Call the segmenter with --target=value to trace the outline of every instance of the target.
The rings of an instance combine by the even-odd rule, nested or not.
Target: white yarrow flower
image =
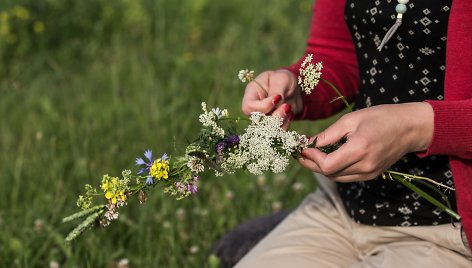
[[[310,94],[318,84],[321,77],[321,71],[323,67],[322,62],[319,62],[315,64],[312,63],[313,58],[313,54],[308,54],[302,63],[299,71],[298,82],[302,89],[306,94]]]
[[[283,121],[280,117],[266,116],[264,113],[251,113],[252,124],[247,127],[244,134],[240,136],[240,145],[242,150],[238,157],[245,162],[248,171],[256,175],[261,175],[265,171],[270,170],[275,173],[280,173],[284,171],[288,165],[291,155],[296,152],[306,148],[305,142],[306,137],[300,135],[293,131],[286,131],[281,128]],[[230,160],[235,161],[234,157]]]
[[[243,83],[252,81],[253,79],[254,81],[254,71],[252,70],[250,71],[247,69],[243,70],[240,70],[238,74],[238,77]]]
[[[223,111],[226,115],[228,113],[223,110],[222,112],[219,108],[215,108],[214,110],[210,111],[207,110],[206,102],[202,102],[201,104],[203,112],[199,117],[199,121],[206,127],[210,127],[212,129],[212,133],[217,136],[223,138],[225,134],[225,130],[218,126],[216,120],[219,119],[218,114],[223,114]]]

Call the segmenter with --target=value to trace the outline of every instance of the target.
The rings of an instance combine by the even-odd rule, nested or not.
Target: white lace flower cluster
[[[228,111],[225,109],[222,110],[218,108],[215,108],[210,111],[207,110],[207,106],[205,102],[202,102],[201,104],[203,112],[199,117],[199,121],[203,124],[203,126],[211,128],[213,134],[219,137],[223,138],[225,134],[225,132],[223,128],[219,127],[216,121],[221,118],[229,116],[228,115]]]
[[[306,136],[297,133],[293,131],[286,131],[281,128],[283,122],[281,118],[270,116],[266,116],[265,114],[256,112],[251,114],[251,119],[252,123],[246,128],[244,133],[240,137],[240,146],[241,150],[238,153],[230,154],[225,161],[223,168],[228,167],[236,169],[246,166],[249,172],[256,175],[260,175],[265,171],[270,170],[275,173],[280,173],[285,170],[289,162],[291,155],[307,147],[307,140]]]
[[[308,54],[303,61],[299,70],[298,83],[306,94],[310,94],[318,84],[321,77],[321,71],[323,67],[322,62],[319,62],[315,64],[312,63],[313,58],[313,54]]]
[[[242,69],[244,70],[240,70],[238,74],[238,77],[243,83],[252,81],[253,79],[254,81],[254,72],[253,70],[249,71],[248,69]]]

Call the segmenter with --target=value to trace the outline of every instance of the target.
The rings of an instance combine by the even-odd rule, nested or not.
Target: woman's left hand
[[[392,104],[380,105],[352,112],[345,115],[324,131],[317,135],[316,147],[320,147],[335,143],[344,137],[348,140],[334,152],[326,154],[315,148],[305,149],[302,153],[303,157],[299,161],[305,167],[315,172],[320,173],[334,180],[342,182],[361,181],[372,179],[376,177],[397,161],[408,152],[414,152],[426,150],[432,140],[434,124],[434,113],[432,108],[428,103],[422,102],[416,103]]]

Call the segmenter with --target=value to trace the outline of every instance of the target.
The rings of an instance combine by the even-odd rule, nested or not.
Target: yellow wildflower
[[[126,201],[126,196],[125,191],[126,193],[127,187],[126,182],[115,177],[110,177],[107,175],[105,175],[102,181],[102,183],[101,187],[105,194],[105,198],[111,201],[113,203],[111,204],[116,204],[119,200],[123,202]]]
[[[150,169],[150,175],[154,178],[158,180],[163,179],[167,179],[170,167],[169,166],[169,161],[168,161],[160,158],[155,161],[154,162]]]
[[[107,192],[110,188],[110,184],[108,180],[104,180],[106,181],[102,182],[101,188],[105,191],[103,192]]]
[[[125,196],[124,191],[120,191],[119,194],[120,197],[122,201],[125,201],[126,199],[126,194]]]
[[[117,202],[117,195],[114,193],[110,191],[109,191],[105,193],[105,198],[112,201],[113,204],[116,204]]]

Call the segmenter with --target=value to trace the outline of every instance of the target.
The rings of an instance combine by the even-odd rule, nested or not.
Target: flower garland
[[[197,193],[200,180],[200,174],[207,169],[213,171],[216,176],[222,176],[242,169],[258,176],[265,172],[282,173],[288,165],[291,158],[298,158],[303,149],[315,146],[316,142],[309,144],[308,138],[293,131],[286,131],[281,128],[284,121],[280,118],[256,112],[251,114],[248,124],[242,133],[238,133],[241,122],[248,119],[230,117],[228,111],[217,107],[209,110],[203,101],[199,120],[202,125],[199,136],[186,147],[185,154],[181,156],[171,156],[164,154],[158,158],[154,158],[152,151],[147,149],[144,153],[144,158],[136,158],[135,164],[141,168],[134,174],[129,170],[122,171],[121,177],[103,176],[99,189],[86,183],[84,195],[79,195],[77,202],[80,211],[64,218],[63,223],[83,218],[82,222],[69,233],[65,240],[69,243],[94,226],[106,226],[119,217],[118,209],[126,205],[128,199],[136,196],[141,204],[145,202],[149,191],[160,190],[173,196],[179,200]],[[450,207],[444,194],[434,186],[454,190],[448,186],[438,183],[431,179],[388,170],[383,173],[383,177],[397,180],[449,214],[458,220],[461,218]],[[304,92],[309,95],[321,80],[334,90],[339,97],[334,100],[341,99],[351,112],[350,106],[336,87],[326,80],[321,78],[322,63],[312,63],[311,53],[305,59],[301,67],[298,82]],[[418,181],[436,190],[447,204],[438,201],[414,185],[411,181]],[[254,71],[242,70],[237,75],[242,82],[249,82],[254,81]],[[344,141],[342,140],[335,144],[319,148],[323,152],[329,153],[337,149]],[[262,90],[267,91],[261,84],[257,83]]]
[[[230,117],[226,109],[215,108],[208,110],[205,101],[202,106],[203,113],[198,117],[202,125],[199,137],[186,148],[185,155],[173,157],[165,154],[155,160],[152,151],[148,150],[144,152],[144,158],[137,158],[134,163],[141,168],[134,176],[130,170],[124,170],[121,177],[103,176],[100,189],[95,188],[89,184],[85,185],[85,193],[78,198],[77,205],[81,211],[63,219],[64,222],[85,218],[66,238],[66,242],[70,242],[75,239],[85,231],[95,225],[107,226],[112,221],[117,219],[119,215],[118,209],[126,205],[129,198],[137,196],[141,204],[145,202],[149,191],[160,190],[181,199],[197,193],[200,173],[208,169],[213,171],[216,176],[231,174],[240,169],[248,170],[252,174],[258,175],[268,171],[275,173],[282,173],[288,165],[290,158],[298,157],[303,149],[308,148],[308,140],[305,135],[301,135],[293,131],[284,131],[281,127],[283,120],[277,117],[269,116],[262,113],[253,113],[250,118],[250,123],[242,134],[237,133],[238,126],[243,119]],[[106,204],[94,204],[97,199]]]

